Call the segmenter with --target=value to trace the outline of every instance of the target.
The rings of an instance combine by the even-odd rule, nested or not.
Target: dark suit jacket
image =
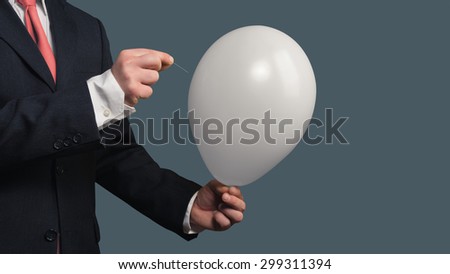
[[[95,215],[95,202],[94,183],[96,182],[159,224],[187,239],[193,238],[182,233],[182,223],[188,202],[200,186],[177,175],[172,171],[161,169],[142,147],[135,143],[126,118],[113,128],[98,132],[86,80],[109,69],[112,64],[108,41],[103,26],[99,21],[62,0],[46,0],[54,42],[57,65],[57,81],[55,85],[44,60],[21,22],[7,0],[0,0],[0,253],[56,253],[58,240],[63,253],[99,253],[98,241],[100,237]],[[101,142],[102,137],[107,137],[105,142]],[[123,146],[123,142],[132,144]]]

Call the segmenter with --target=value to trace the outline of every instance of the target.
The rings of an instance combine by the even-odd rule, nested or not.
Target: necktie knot
[[[16,0],[18,3],[24,7],[32,6],[36,6],[36,0]]]

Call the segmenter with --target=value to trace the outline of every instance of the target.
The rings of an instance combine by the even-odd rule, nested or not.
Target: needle
[[[184,68],[176,63],[173,64],[175,65],[185,72],[185,73],[189,74],[189,72]]]

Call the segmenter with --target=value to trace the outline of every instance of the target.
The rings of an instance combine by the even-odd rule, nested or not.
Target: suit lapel
[[[16,52],[47,85],[55,92],[55,84],[47,65],[37,46],[31,38],[24,25],[10,5],[7,0],[0,0],[0,39],[2,39],[10,45]]]
[[[57,66],[57,89],[64,87],[68,80],[71,74],[71,66],[74,60],[77,46],[77,30],[76,25],[71,16],[67,14],[65,9],[66,5],[65,1],[57,0],[46,0],[47,11],[49,15],[50,23],[54,44],[54,50]]]

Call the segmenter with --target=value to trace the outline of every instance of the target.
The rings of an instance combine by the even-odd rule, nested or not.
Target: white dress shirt
[[[100,131],[115,121],[121,120],[136,112],[135,108],[125,104],[124,98],[125,96],[123,91],[110,70],[108,70],[100,75],[90,78],[87,83],[91,99],[95,115],[96,123]],[[45,0],[37,0],[36,5],[39,17],[43,28],[46,34],[52,49],[54,48],[54,43],[52,38],[52,34],[50,30],[50,22],[48,16]],[[196,192],[192,197],[188,206],[186,212],[183,222],[183,229],[186,234],[196,234],[196,232],[191,230],[190,223],[190,213],[197,194]],[[9,0],[9,2],[24,24],[25,24],[25,12],[22,6],[15,0]]]

